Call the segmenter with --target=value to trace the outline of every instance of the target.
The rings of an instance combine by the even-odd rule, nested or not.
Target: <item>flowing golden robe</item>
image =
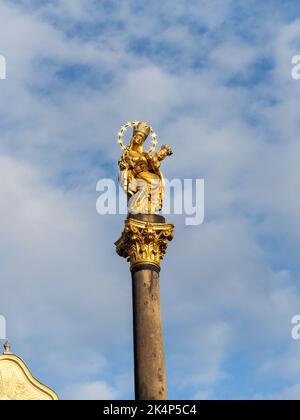
[[[150,213],[152,214],[161,210],[162,206],[164,186],[164,178],[162,173],[159,168],[160,166],[160,162],[156,156],[144,151],[141,146],[135,150],[131,147],[124,152],[119,162],[120,172],[119,178],[122,189],[129,195],[128,208],[129,212],[134,214],[141,213],[145,214]]]

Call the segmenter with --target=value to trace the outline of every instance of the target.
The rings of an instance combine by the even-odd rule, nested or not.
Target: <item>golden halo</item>
[[[130,121],[132,122],[128,122],[122,126],[121,127],[119,132],[118,133],[118,143],[122,149],[123,151],[128,150],[128,146],[124,145],[123,138],[124,135],[127,129],[131,127],[135,127],[141,122],[139,121]],[[150,153],[154,151],[155,151],[157,143],[158,142],[156,133],[154,132],[152,127],[147,124],[150,129],[151,141],[151,146],[148,151]]]

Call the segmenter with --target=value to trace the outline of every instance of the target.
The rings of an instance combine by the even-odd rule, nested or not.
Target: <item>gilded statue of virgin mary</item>
[[[122,146],[123,152],[122,156],[119,162],[120,173],[119,178],[120,183],[128,198],[128,211],[132,214],[154,214],[158,212],[162,209],[164,190],[164,176],[160,169],[161,163],[166,157],[172,155],[172,149],[167,145],[163,145],[159,151],[154,154],[151,150],[155,148],[156,140],[156,136],[153,132],[152,128],[143,122],[128,123],[122,127],[119,136],[119,142]],[[129,144],[126,148],[122,142],[122,137],[125,130],[132,126],[134,127],[133,134]],[[148,151],[144,151],[143,147],[146,140],[151,132],[153,147]]]

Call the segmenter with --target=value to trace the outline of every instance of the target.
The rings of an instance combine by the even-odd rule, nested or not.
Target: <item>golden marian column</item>
[[[163,145],[158,152],[154,153],[157,141],[157,137],[150,126],[145,123],[134,121],[123,125],[118,135],[118,141],[123,151],[119,164],[120,171],[119,180],[128,197],[128,216],[125,222],[125,228],[119,240],[115,243],[117,254],[129,260],[132,277],[133,313],[135,385],[135,394],[136,400],[165,400],[167,397],[161,310],[159,281],[160,263],[166,252],[168,244],[173,238],[174,225],[166,223],[165,218],[157,214],[162,208],[164,189],[164,178],[160,168],[161,162],[168,156],[173,155],[169,145]],[[126,130],[133,126],[133,135],[128,146],[123,145],[123,136]],[[144,151],[143,146],[150,133],[152,138],[152,145],[148,151]]]

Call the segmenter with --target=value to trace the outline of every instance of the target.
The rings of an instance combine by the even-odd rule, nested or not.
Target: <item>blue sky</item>
[[[133,398],[133,380],[130,276],[126,263],[115,255],[113,244],[122,230],[123,216],[98,216],[95,209],[97,180],[104,177],[117,177],[117,162],[120,152],[116,143],[116,133],[123,122],[137,119],[151,122],[162,144],[169,143],[175,154],[163,167],[169,178],[204,178],[206,190],[205,224],[194,227],[186,227],[182,216],[169,216],[176,225],[176,237],[169,249],[161,277],[161,283],[169,398],[278,399],[300,399],[300,343],[291,340],[291,317],[300,313],[299,265],[298,250],[300,245],[299,212],[299,106],[300,82],[291,78],[291,57],[300,53],[300,7],[297,1],[214,0],[92,1],[16,1],[0,0],[0,53],[7,59],[7,80],[0,80],[0,218],[1,314],[7,318],[8,333],[16,353],[25,359],[35,375],[55,389],[62,398]]]

